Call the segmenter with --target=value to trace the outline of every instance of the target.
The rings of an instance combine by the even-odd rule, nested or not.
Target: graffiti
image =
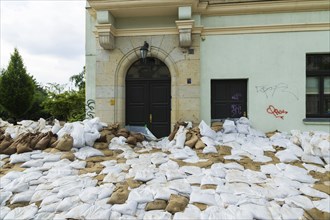
[[[243,115],[242,114],[242,106],[238,104],[232,104],[231,107],[231,111],[232,117],[239,116]]]
[[[95,117],[95,111],[94,113],[95,105],[95,101],[93,99],[89,99],[88,101],[87,99],[86,106],[86,118],[91,119]]]
[[[262,85],[262,86],[255,86],[257,93],[261,93],[265,95],[267,97],[265,98],[273,97],[275,94],[280,93],[287,93],[294,97],[296,100],[300,100],[299,99],[296,94],[289,90],[289,86],[285,83],[279,83],[273,86],[266,86]]]
[[[273,115],[277,118],[279,118],[284,119],[284,115],[289,113],[285,110],[280,110],[276,108],[272,105],[269,105],[269,106],[266,111],[268,111],[266,112]]]
[[[238,100],[236,101],[240,100],[241,96],[242,98],[242,94],[240,93],[236,93],[236,94],[232,96],[232,100]]]

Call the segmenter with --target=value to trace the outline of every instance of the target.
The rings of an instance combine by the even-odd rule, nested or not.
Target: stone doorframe
[[[125,104],[126,100],[125,93],[125,80],[128,70],[134,62],[140,59],[140,47],[136,47],[125,54],[120,60],[117,64],[117,67],[115,71],[115,76],[114,95],[115,103],[118,103],[114,107],[114,121],[119,123],[124,126],[125,122]],[[178,70],[174,60],[166,51],[158,47],[151,46],[148,53],[148,57],[153,57],[157,58],[166,64],[170,72],[171,76],[171,93],[172,97],[171,102],[171,130],[177,119],[177,96],[176,98],[177,91],[177,87],[176,85]]]

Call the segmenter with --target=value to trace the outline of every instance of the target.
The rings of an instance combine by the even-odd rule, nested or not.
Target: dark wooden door
[[[214,119],[237,118],[244,116],[247,116],[247,79],[242,79],[238,80],[211,80],[211,118]]]
[[[141,126],[145,126],[145,124],[157,138],[168,136],[170,132],[170,117],[171,105],[170,84],[170,80],[126,80],[126,125]]]

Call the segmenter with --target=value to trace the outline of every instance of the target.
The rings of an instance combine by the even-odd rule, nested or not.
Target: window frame
[[[330,68],[325,70],[308,70],[307,65],[307,61],[309,56],[319,56],[326,55],[330,56],[330,53],[314,53],[312,54],[306,54],[306,86],[305,88],[307,89],[307,79],[309,77],[314,77],[318,79],[318,89],[319,95],[318,93],[319,100],[318,113],[316,114],[308,114],[307,111],[307,90],[306,91],[306,104],[305,102],[306,117],[307,119],[316,118],[329,118],[330,114],[325,112],[324,109],[324,104],[325,94],[326,96],[324,89],[324,81],[326,77],[330,77]]]

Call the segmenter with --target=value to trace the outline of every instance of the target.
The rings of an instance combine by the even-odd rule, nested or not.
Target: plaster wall
[[[310,130],[322,130],[329,131],[329,123],[323,124],[305,125],[303,121],[305,114],[306,56],[307,53],[314,53],[329,52],[330,48],[330,35],[329,31],[315,31],[313,32],[300,32],[276,33],[228,35],[206,36],[201,45],[201,118],[209,123],[211,122],[210,83],[212,79],[248,79],[248,115],[254,127],[266,131],[271,131],[276,129],[282,131],[290,131],[291,129]],[[271,105],[278,109],[287,111],[289,113],[283,115],[283,119],[274,117],[276,116],[267,112],[267,110]]]

